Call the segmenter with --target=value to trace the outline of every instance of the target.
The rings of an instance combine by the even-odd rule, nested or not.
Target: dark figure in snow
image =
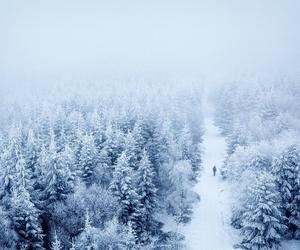
[[[215,165],[213,168],[213,174],[215,177],[217,169]]]

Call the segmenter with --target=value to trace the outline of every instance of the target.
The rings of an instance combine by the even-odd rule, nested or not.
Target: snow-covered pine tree
[[[0,202],[2,198],[4,198],[3,202],[7,204],[8,200],[5,199],[11,197],[13,189],[13,185],[14,180],[13,179],[16,175],[16,165],[18,161],[18,154],[20,151],[22,147],[21,129],[20,126],[15,125],[10,128],[8,137],[8,141],[6,145],[1,153],[0,158],[0,164],[3,169],[0,174],[1,178],[0,177],[1,182],[0,189],[1,190],[0,195]]]
[[[114,128],[111,124],[109,124],[105,132],[105,142],[103,143],[103,147],[105,148],[108,155],[110,159],[110,164],[108,165],[112,166],[116,164],[118,160],[119,156],[120,156],[124,149],[125,137],[123,132],[119,129]]]
[[[138,189],[138,193],[140,197],[140,201],[143,215],[143,227],[141,230],[141,237],[143,237],[142,241],[147,242],[149,239],[148,234],[155,234],[157,228],[157,224],[154,218],[155,209],[157,206],[157,189],[154,183],[154,177],[155,173],[152,168],[146,151],[144,149],[142,156],[142,158],[139,164],[138,173],[138,180],[137,185]]]
[[[286,227],[283,223],[284,219],[280,210],[280,195],[276,188],[274,177],[268,173],[262,171],[256,178],[254,182],[248,187],[248,199],[241,215],[241,234],[243,238],[241,245],[243,248],[251,250],[277,249],[279,245]]]
[[[58,238],[56,231],[55,229],[54,235],[54,239],[51,245],[51,250],[62,250],[62,245],[59,239]]]
[[[150,141],[151,142],[148,147],[148,152],[149,158],[156,172],[158,172],[158,170],[162,163],[162,158],[163,160],[162,154],[164,153],[164,149],[162,143],[162,137],[160,129],[160,127],[157,121],[153,121],[153,132]]]
[[[49,108],[47,105],[43,105],[39,111],[39,113],[36,118],[35,121],[36,128],[37,132],[37,139],[40,145],[46,145],[49,143],[50,135],[50,117],[51,112]]]
[[[276,93],[271,89],[270,89],[266,92],[264,92],[263,100],[260,100],[260,103],[259,112],[262,119],[263,120],[274,120],[278,114],[278,110],[276,106],[276,102],[274,102],[274,99],[277,98]]]
[[[94,170],[96,171],[95,176],[95,182],[100,185],[104,187],[108,188],[109,185],[111,181],[112,177],[113,170],[111,166],[110,165],[110,159],[106,150],[106,148],[102,148],[97,154],[97,168]]]
[[[237,88],[234,83],[230,85],[224,85],[220,90],[216,98],[217,99],[216,106],[217,104],[215,118],[216,116],[216,124],[221,128],[222,132],[222,134],[227,136],[232,130],[232,122],[234,119],[236,108],[231,97],[236,95],[237,93]]]
[[[99,237],[101,233],[101,232],[99,229],[92,226],[91,221],[89,214],[89,213],[87,210],[85,217],[85,225],[83,230],[80,235],[76,238],[76,240],[74,244],[76,249],[92,250],[96,250],[100,249],[97,247],[97,237]]]
[[[27,165],[30,170],[31,168],[32,173],[36,172],[35,171],[35,167],[39,154],[38,142],[33,130],[31,128],[28,132],[26,146],[25,144],[24,153],[24,157]]]
[[[266,156],[262,155],[256,155],[251,161],[249,165],[248,166],[251,170],[255,172],[258,171],[270,171],[272,167],[272,163],[270,159]]]
[[[273,167],[277,177],[276,181],[278,185],[281,196],[282,208],[283,212],[287,218],[286,226],[287,224],[289,231],[288,233],[292,233],[295,237],[300,237],[300,153],[299,148],[295,145],[293,145],[283,152],[283,154],[274,161]]]
[[[1,224],[0,231],[0,236],[1,234],[0,241],[0,249],[3,250],[12,250],[16,249],[16,245],[18,241],[19,238],[18,235],[14,229],[13,221],[12,220],[10,215],[11,211],[6,211],[1,205],[0,207],[0,226]]]
[[[58,157],[60,164],[63,164],[66,169],[68,169],[73,173],[71,174],[75,174],[77,169],[76,168],[76,160],[75,155],[73,150],[70,146],[69,144],[65,144],[63,149],[58,153]]]
[[[136,143],[138,146],[137,150],[138,149],[139,150],[138,155],[141,156],[143,149],[146,145],[146,141],[144,139],[142,135],[142,129],[141,124],[139,120],[138,119],[135,123],[134,128],[133,126],[132,134]]]
[[[11,206],[13,211],[12,216],[13,223],[17,233],[19,236],[18,248],[22,249],[43,249],[43,238],[42,229],[39,220],[40,213],[33,203],[29,192],[28,191],[28,187],[30,187],[30,177],[27,173],[24,159],[20,155],[16,167],[16,174],[14,180],[14,191],[11,202]]]
[[[0,189],[1,190],[0,201],[6,205],[8,204],[8,201],[12,194],[13,188],[13,178],[15,174],[16,169],[15,168],[17,160],[16,151],[12,144],[8,144],[10,145],[5,149],[3,151],[0,156],[0,162],[1,168],[2,170],[0,174],[1,178],[0,177],[1,182]]]
[[[31,201],[30,193],[23,187],[14,192],[12,199],[12,218],[15,229],[18,235],[19,235],[18,248],[26,250],[32,249],[43,250],[43,238],[42,229],[39,221],[39,217],[40,213],[39,212]]]
[[[131,224],[133,223],[132,222],[129,222],[127,226],[126,224],[125,236],[123,241],[123,245],[124,249],[129,250],[135,250],[139,249],[138,245],[136,243],[137,239],[135,226]]]
[[[76,250],[76,246],[74,242],[71,243],[71,248],[68,250]]]
[[[228,135],[226,139],[227,143],[227,151],[228,155],[230,155],[234,153],[239,146],[242,147],[246,147],[247,145],[247,132],[245,126],[241,125],[240,122],[236,122],[231,126],[233,127],[231,132],[227,132]]]
[[[168,177],[170,182],[169,184],[170,186],[168,191],[171,194],[168,194],[167,201],[168,205],[167,206],[168,213],[173,215],[177,223],[186,223],[191,220],[192,210],[192,204],[197,198],[194,192],[193,192],[188,188],[191,186],[191,182],[190,177],[192,173],[191,165],[189,161],[177,161],[172,167],[169,172],[169,176]]]
[[[95,142],[96,148],[100,149],[101,148],[104,141],[105,125],[104,120],[101,116],[97,110],[94,110],[90,116],[89,122],[90,122],[89,126],[91,126],[91,128],[92,134],[95,139]]]
[[[132,133],[130,131],[126,136],[125,140],[124,151],[127,157],[129,166],[133,169],[136,170],[138,167],[138,162],[140,157],[142,157],[139,154],[139,146],[135,140],[135,139]]]
[[[49,206],[54,202],[64,200],[69,193],[73,192],[74,185],[74,177],[67,165],[63,162],[63,158],[60,158],[60,153],[57,152],[54,136],[51,136],[51,140],[49,148],[49,151],[47,156],[42,164],[44,168],[43,169],[42,183],[43,187],[43,198]]]
[[[19,153],[17,153],[18,160],[17,161],[15,168],[15,175],[13,179],[13,189],[18,190],[24,188],[22,187],[26,188],[29,192],[33,190],[31,179],[31,176],[32,174],[30,170],[27,166],[25,160],[21,154]]]
[[[96,168],[97,164],[96,160],[97,152],[94,141],[93,137],[89,135],[85,135],[82,139],[82,147],[80,152],[79,163],[81,170],[81,174],[83,181],[87,184],[85,185],[89,186],[93,183],[94,173],[94,169]]]
[[[39,219],[40,213],[33,202],[29,191],[32,190],[31,179],[30,173],[27,172],[26,164],[24,159],[21,155],[17,153],[18,157],[15,174],[13,178],[13,195],[10,203],[12,210],[12,218],[13,224],[17,233],[19,236],[18,248],[23,249],[43,249],[43,237],[41,225]]]
[[[192,180],[196,181],[199,174],[202,161],[202,152],[203,154],[202,142],[201,142],[194,145],[194,149],[193,153],[191,157],[191,164],[193,173],[192,178]]]
[[[165,163],[176,159],[178,154],[176,146],[176,143],[174,133],[172,126],[171,121],[169,118],[165,118],[163,122],[162,121],[161,132],[161,142],[160,155],[161,161]]]
[[[178,160],[190,160],[192,155],[192,137],[189,126],[188,126],[187,122],[186,122],[180,133],[180,135],[178,141],[179,149],[181,153],[181,158]]]
[[[132,178],[132,170],[129,165],[127,156],[123,152],[118,161],[115,170],[110,188],[112,192],[117,199],[120,205],[119,206],[118,216],[119,222],[126,225],[130,222],[133,228],[136,229],[140,228],[142,226],[141,209],[140,198],[136,191]],[[138,233],[136,232],[136,238]]]

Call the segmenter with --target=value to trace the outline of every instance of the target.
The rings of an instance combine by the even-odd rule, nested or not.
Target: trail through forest
[[[224,160],[226,153],[226,144],[225,140],[220,134],[218,129],[213,123],[211,107],[206,107],[207,114],[205,114],[204,127],[205,131],[203,144],[204,149],[203,156],[203,167],[199,181],[194,190],[200,195],[200,202],[196,205],[191,223],[186,226],[184,230],[188,249],[195,250],[233,250],[233,245],[237,242],[234,238],[237,234],[231,227],[228,222],[229,222],[231,208],[230,201],[231,201],[229,188],[225,182],[221,180],[219,170]],[[216,176],[213,176],[213,168],[214,164],[217,168],[217,172]]]

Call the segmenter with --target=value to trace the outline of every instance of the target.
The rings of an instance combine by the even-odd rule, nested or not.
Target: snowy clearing
[[[200,201],[194,209],[194,214],[191,223],[184,228],[188,249],[207,250],[231,250],[236,242],[236,238],[237,232],[233,232],[234,230],[229,224],[230,213],[231,209],[229,186],[221,179],[217,170],[217,176],[213,176],[213,172],[212,169],[214,165],[219,168],[223,162],[226,152],[226,143],[223,137],[220,136],[218,129],[213,123],[213,119],[209,116],[205,119],[205,131],[203,145],[204,149],[203,162],[203,168],[199,182],[195,187],[195,191],[200,195]]]

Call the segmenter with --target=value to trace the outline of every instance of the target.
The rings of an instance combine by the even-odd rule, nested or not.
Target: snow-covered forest
[[[212,88],[193,81],[165,81],[155,82],[135,78],[122,83],[117,79],[106,84],[76,84],[56,85],[33,91],[21,91],[22,95],[15,94],[11,87],[4,88],[6,95],[1,99],[0,126],[0,179],[1,249],[187,249],[282,249],[286,250],[297,249],[300,236],[300,91],[299,84],[287,80],[251,84],[238,82],[221,84]],[[212,165],[217,165],[217,177],[212,174]],[[218,241],[213,238],[225,233]]]
[[[165,84],[163,89],[157,85],[142,85],[143,88],[127,83],[126,89],[110,87],[98,89],[92,87],[85,89],[78,87],[74,93],[69,88],[54,90],[47,98],[27,97],[33,102],[11,102],[9,97],[1,101],[1,135],[0,139],[1,193],[0,200],[1,226],[0,249],[121,249],[152,248],[181,249],[183,236],[174,232],[163,231],[164,224],[158,217],[170,217],[179,224],[189,223],[191,216],[193,203],[198,202],[198,195],[192,191],[201,166],[201,138],[202,134],[201,99],[201,89],[189,88],[188,92],[181,89],[174,89]]]
[[[240,190],[234,194],[234,203],[231,224],[240,231],[242,238],[241,242],[237,242],[237,246],[247,249],[276,249],[282,240],[300,239],[300,113],[300,84],[284,80],[279,82],[268,82],[253,84],[234,83],[225,85],[220,89],[215,97],[216,108],[215,121],[220,128],[227,141],[227,156],[221,170],[222,177],[232,183],[234,190]]]
[[[300,8],[300,0],[150,0],[6,0],[0,1],[0,250],[285,250],[300,250]]]

